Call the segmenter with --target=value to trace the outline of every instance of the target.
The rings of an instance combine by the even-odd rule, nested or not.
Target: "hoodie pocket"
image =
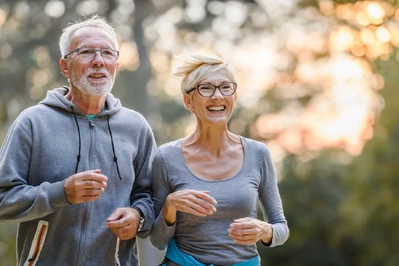
[[[39,256],[45,241],[46,236],[48,228],[48,222],[41,220],[38,224],[37,229],[35,233],[34,239],[33,239],[28,258],[29,259],[25,262],[24,266],[32,266],[36,265]]]

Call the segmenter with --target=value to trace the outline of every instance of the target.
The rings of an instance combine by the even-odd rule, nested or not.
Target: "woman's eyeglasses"
[[[188,94],[196,89],[200,95],[204,97],[212,97],[218,88],[222,95],[226,96],[230,96],[234,94],[237,88],[237,87],[236,83],[232,82],[225,82],[217,86],[215,86],[211,84],[199,84],[197,85],[193,88],[187,91],[187,95]]]

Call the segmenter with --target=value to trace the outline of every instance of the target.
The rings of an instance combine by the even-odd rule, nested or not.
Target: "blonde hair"
[[[225,70],[226,75],[230,78],[232,82],[236,82],[232,67],[229,66],[225,60],[218,56],[212,54],[190,53],[185,51],[185,52],[174,57],[179,61],[172,67],[172,75],[179,76],[183,77],[181,84],[181,91],[183,94],[192,88],[197,84],[203,80],[207,78],[213,74],[221,70]]]
[[[83,21],[77,21],[74,23],[69,24],[66,28],[64,28],[61,36],[59,41],[59,45],[62,58],[67,54],[70,47],[72,34],[79,29],[86,27],[95,27],[100,28],[107,32],[110,36],[114,44],[114,49],[118,50],[118,45],[117,36],[115,31],[113,27],[103,18],[97,15],[95,15]]]

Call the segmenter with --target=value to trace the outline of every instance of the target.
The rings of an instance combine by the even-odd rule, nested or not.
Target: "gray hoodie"
[[[153,204],[151,200],[151,165],[156,147],[152,131],[146,120],[138,113],[121,106],[120,101],[109,94],[106,101],[107,108],[90,121],[86,117],[78,108],[64,97],[69,89],[60,88],[48,92],[46,98],[37,105],[24,110],[13,123],[8,132],[0,151],[0,222],[14,222],[19,223],[17,242],[18,265],[68,265],[72,266],[127,265],[131,266],[138,265],[138,257],[136,239],[121,241],[105,226],[107,217],[118,207],[137,206],[142,210],[146,219],[143,229],[138,235],[143,238],[148,236],[154,217]],[[69,204],[64,193],[64,180],[75,173],[76,167],[78,173],[87,170],[100,169],[108,178],[107,187],[99,199],[89,203]]]

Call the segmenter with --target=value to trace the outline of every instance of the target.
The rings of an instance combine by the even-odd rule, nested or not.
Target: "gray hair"
[[[233,72],[233,68],[229,66],[225,60],[218,56],[211,54],[189,53],[185,51],[183,54],[176,55],[175,57],[178,61],[172,69],[172,74],[176,76],[180,76],[184,78],[181,83],[181,91],[183,94],[192,88],[197,84],[220,70],[224,70],[226,74],[231,80],[233,82],[237,82]]]
[[[67,54],[71,44],[71,37],[73,33],[79,29],[86,27],[95,27],[100,28],[107,32],[110,36],[115,45],[114,49],[118,49],[118,45],[117,36],[115,30],[104,18],[95,15],[83,21],[77,21],[68,25],[68,26],[64,28],[61,36],[59,41],[59,45],[62,58]]]

